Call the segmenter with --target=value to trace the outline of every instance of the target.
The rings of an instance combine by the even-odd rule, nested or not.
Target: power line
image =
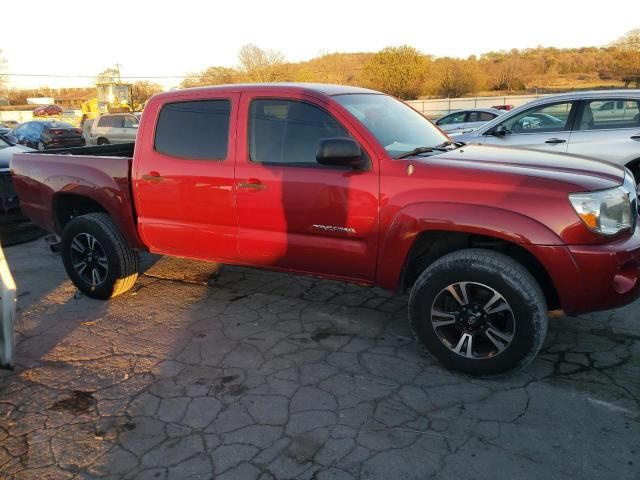
[[[136,75],[118,76],[122,79],[168,79],[205,78],[224,77],[230,75],[237,77],[250,77],[253,75],[246,73],[233,71],[228,73],[217,73],[207,74],[201,73],[197,74],[175,75],[150,76],[148,75]],[[21,73],[0,73],[0,76],[19,77],[33,77],[56,78],[75,78],[94,79],[101,75],[75,75],[47,74]],[[352,68],[337,70],[318,70],[308,71],[305,73],[318,74],[331,74],[353,72],[368,70],[367,66],[366,67]]]

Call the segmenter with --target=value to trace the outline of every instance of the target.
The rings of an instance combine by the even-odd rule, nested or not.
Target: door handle
[[[147,174],[142,176],[142,180],[147,181],[155,182],[157,183],[161,182],[165,180],[165,177],[161,176],[158,172],[154,171],[152,171]]]
[[[555,138],[551,138],[544,142],[547,144],[557,144],[564,143],[567,141],[564,139]]]
[[[238,184],[239,188],[257,190],[263,190],[267,188],[266,185],[262,184],[260,181],[252,179],[251,179],[247,182],[242,182]]]
[[[640,140],[640,134],[635,134],[630,137],[630,139],[635,140]]]

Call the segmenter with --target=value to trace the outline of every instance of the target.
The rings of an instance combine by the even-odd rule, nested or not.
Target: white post
[[[17,289],[2,249],[0,246],[0,299],[1,303],[0,310],[0,367],[5,368],[14,368],[14,363],[15,336],[14,333],[14,320],[16,308],[16,295]]]

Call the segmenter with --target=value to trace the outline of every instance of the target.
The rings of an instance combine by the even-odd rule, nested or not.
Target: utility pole
[[[120,68],[121,65],[118,63],[116,63],[115,66],[117,71],[118,79],[118,83],[121,83],[121,79]]]

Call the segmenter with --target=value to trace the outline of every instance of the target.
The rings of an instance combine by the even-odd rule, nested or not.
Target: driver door
[[[577,101],[566,101],[539,105],[514,115],[507,114],[505,119],[488,132],[483,135],[484,140],[482,144],[528,148],[562,153],[567,151],[568,143],[575,115]],[[501,135],[491,134],[500,126],[504,126],[507,134]]]

